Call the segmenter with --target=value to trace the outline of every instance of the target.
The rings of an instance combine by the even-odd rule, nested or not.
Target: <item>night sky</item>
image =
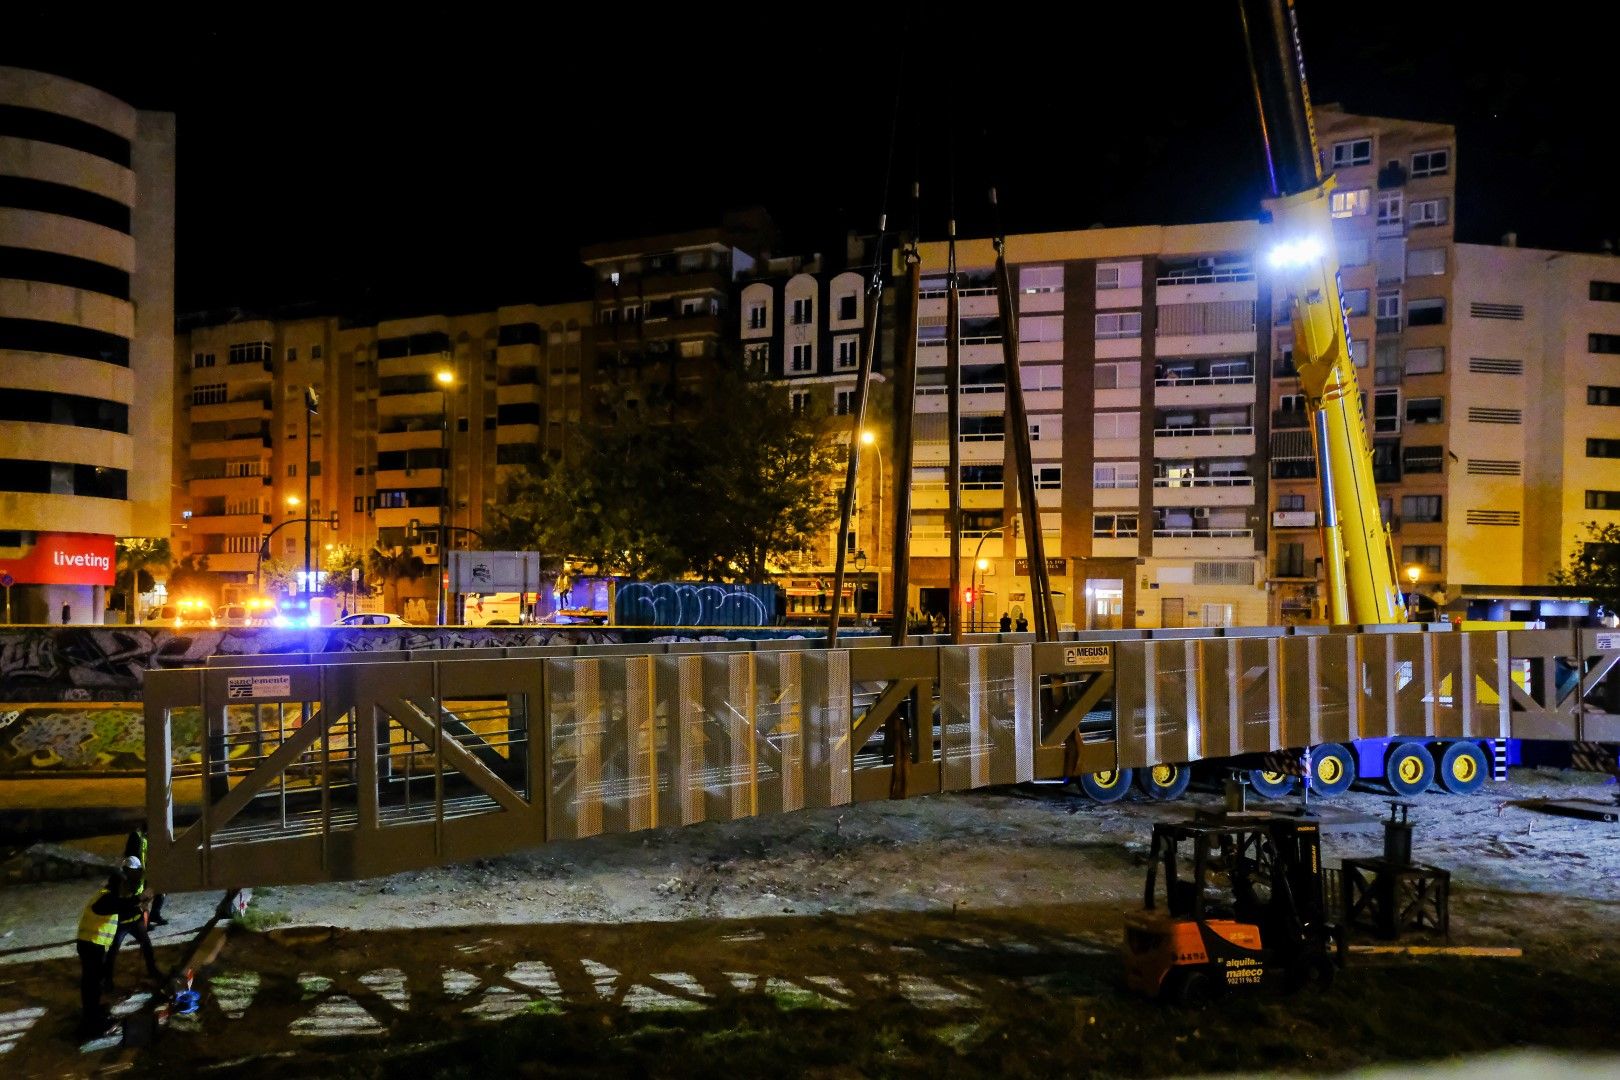
[[[827,250],[849,229],[875,229],[892,144],[891,228],[911,225],[910,179],[923,180],[922,235],[942,237],[953,187],[962,236],[990,230],[985,187],[997,182],[1007,231],[1251,217],[1262,194],[1259,150],[1236,2],[1142,4],[1081,20],[1026,5],[1013,31],[945,5],[824,4],[789,18],[779,6],[684,5],[669,15],[494,15],[374,24],[293,18],[283,6],[198,19],[89,15],[36,4],[11,4],[0,63],[54,70],[179,117],[177,301],[180,311],[309,303],[397,313],[585,296],[577,251],[586,243],[711,225],[726,208],[764,205],[784,229],[784,252]],[[1480,6],[1299,3],[1312,97],[1362,112],[1450,122],[1459,126],[1459,240],[1494,243],[1511,228],[1522,245],[1591,251],[1620,235],[1620,210],[1611,194],[1620,160],[1613,132],[1612,45],[1601,28],[1566,18],[1542,27],[1482,15]]]

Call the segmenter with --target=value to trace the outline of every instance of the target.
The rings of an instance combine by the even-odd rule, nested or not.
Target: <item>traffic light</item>
[[[964,589],[963,594],[964,605],[968,607],[972,607],[974,603],[974,592],[973,588],[969,587]]]

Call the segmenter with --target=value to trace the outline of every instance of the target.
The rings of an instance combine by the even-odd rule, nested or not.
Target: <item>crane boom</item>
[[[1273,196],[1263,203],[1270,217],[1274,243],[1269,260],[1276,279],[1289,292],[1295,364],[1309,411],[1322,505],[1321,532],[1328,593],[1327,614],[1333,624],[1406,622],[1389,533],[1379,512],[1365,411],[1351,352],[1332,229],[1331,200],[1335,177],[1323,178],[1292,0],[1239,0]]]

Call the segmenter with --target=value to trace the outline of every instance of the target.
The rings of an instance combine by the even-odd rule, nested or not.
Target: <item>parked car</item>
[[[149,612],[146,618],[148,622],[167,623],[177,628],[192,627],[207,627],[219,624],[212,606],[204,601],[186,598],[175,603],[165,604]]]
[[[398,615],[390,613],[355,613],[339,619],[336,625],[345,626],[407,626],[412,625]]]

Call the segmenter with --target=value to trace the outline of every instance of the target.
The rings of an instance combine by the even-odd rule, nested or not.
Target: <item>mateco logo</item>
[[[1111,645],[1078,645],[1064,647],[1064,665],[1069,666],[1093,667],[1108,666],[1111,662]]]

